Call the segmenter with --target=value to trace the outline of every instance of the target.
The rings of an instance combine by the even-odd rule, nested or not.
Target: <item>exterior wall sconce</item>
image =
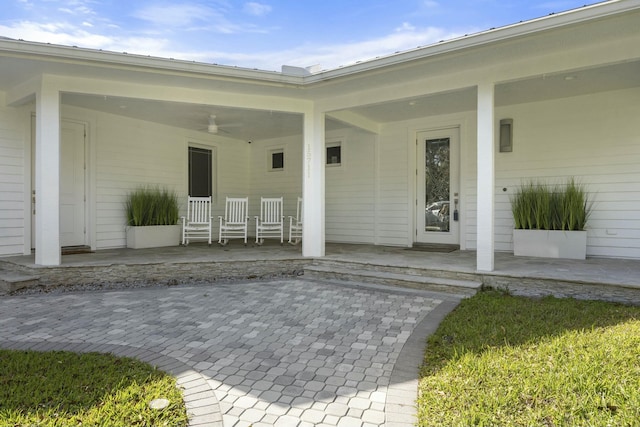
[[[501,119],[499,123],[499,152],[513,152],[513,119]]]

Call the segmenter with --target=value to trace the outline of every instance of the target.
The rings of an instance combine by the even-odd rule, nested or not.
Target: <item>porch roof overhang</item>
[[[614,0],[426,46],[349,66],[308,75],[298,75],[171,59],[4,39],[0,39],[0,91],[7,92],[29,80],[47,75],[152,87],[209,91],[212,95],[233,94],[316,103],[322,111],[329,113],[327,121],[328,130],[352,125],[375,133],[383,123],[451,112],[475,109],[475,84],[489,79],[496,84],[496,106],[640,85],[640,56],[637,52],[640,0]],[[62,103],[99,110],[136,117],[135,105],[144,101],[153,114],[139,114],[141,120],[152,120],[194,130],[201,129],[208,112],[215,106],[219,116],[229,112],[229,120],[255,124],[265,122],[282,113],[270,129],[266,123],[259,132],[264,138],[282,136],[282,120],[291,119],[291,111],[235,105],[185,102],[146,98],[141,95],[104,97],[106,93],[89,93],[80,88],[63,93]],[[229,136],[245,140],[248,136],[238,134]],[[574,78],[570,85],[566,77]]]

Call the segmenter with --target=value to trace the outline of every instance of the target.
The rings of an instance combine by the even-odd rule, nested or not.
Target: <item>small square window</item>
[[[281,150],[275,150],[271,152],[271,170],[283,170],[284,168],[284,152]]]
[[[326,164],[336,166],[341,165],[342,161],[341,156],[341,144],[333,144],[326,147]]]

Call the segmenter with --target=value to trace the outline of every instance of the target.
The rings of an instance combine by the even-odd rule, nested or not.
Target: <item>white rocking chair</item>
[[[182,217],[182,245],[188,245],[191,239],[204,239],[208,240],[208,245],[212,245],[212,227],[211,204],[211,197],[194,197],[188,196],[187,211],[187,215]]]
[[[247,241],[248,215],[248,197],[240,198],[233,198],[227,197],[225,205],[225,216],[219,216],[220,230],[218,243],[223,246],[227,244],[229,239],[238,238],[242,238],[246,247]]]
[[[297,211],[295,217],[289,215],[289,238],[288,243],[295,244],[299,243],[302,239],[303,217],[302,218],[303,212],[303,199],[300,197],[298,197],[297,202]]]
[[[261,198],[260,215],[255,217],[256,223],[256,244],[261,245],[264,243],[264,238],[280,238],[280,244],[283,244],[284,232],[284,217],[282,213],[283,197],[275,198]]]

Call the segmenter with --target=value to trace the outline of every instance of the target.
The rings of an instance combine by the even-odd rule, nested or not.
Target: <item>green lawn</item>
[[[435,334],[428,339],[424,362],[421,372],[418,417],[421,426],[640,426],[640,308],[610,303],[551,298],[535,299],[516,297],[497,291],[485,291],[465,300],[444,320]]]
[[[39,426],[186,426],[188,422],[181,391],[176,387],[175,379],[147,364],[128,358],[119,358],[111,355],[94,353],[78,354],[67,352],[41,352],[0,350],[0,427]],[[149,408],[149,401],[163,397],[170,401],[169,406],[161,410]]]

